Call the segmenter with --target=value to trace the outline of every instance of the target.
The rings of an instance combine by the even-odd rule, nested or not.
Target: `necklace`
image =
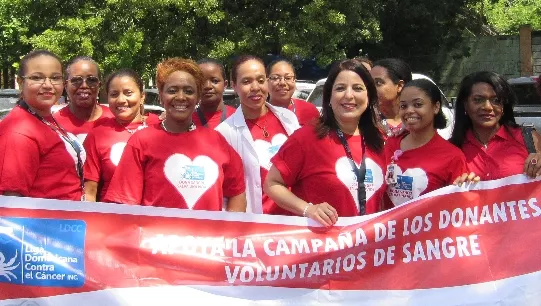
[[[164,130],[165,131],[169,133],[175,133],[173,134],[183,133],[181,132],[172,132],[168,130],[165,126],[165,120],[163,120],[160,125]],[[192,122],[188,128],[187,132],[190,132],[196,129],[196,127],[194,123]]]
[[[485,149],[488,147],[488,143],[489,142],[485,143],[483,141],[482,142],[478,134],[475,130],[472,129],[473,134],[474,136]]]
[[[147,127],[147,126],[146,122],[145,117],[141,117],[141,125],[134,129],[130,129],[126,126],[120,123],[119,123],[125,130],[131,134],[134,134],[136,131],[141,130]]]
[[[262,130],[264,138],[268,138],[269,136],[269,134],[267,130],[266,131],[267,125],[267,120],[265,117],[265,122],[264,126],[259,125],[257,122],[253,121],[252,123],[257,126]]]

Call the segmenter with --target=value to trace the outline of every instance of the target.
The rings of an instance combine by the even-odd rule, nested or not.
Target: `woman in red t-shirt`
[[[405,131],[405,127],[401,119],[399,112],[399,96],[405,84],[412,80],[412,74],[409,65],[401,59],[391,58],[387,58],[376,61],[370,72],[371,75],[375,82],[378,93],[378,103],[377,107],[380,117],[381,126],[386,136],[390,137],[399,135]]]
[[[429,80],[423,79],[416,79],[405,84],[400,96],[400,116],[407,130],[403,135],[388,138],[385,147],[385,155],[387,168],[386,179],[388,186],[384,205],[388,208],[400,205],[421,195],[448,185],[452,184],[457,177],[467,172],[466,162],[462,152],[439,135],[435,129],[446,127],[446,119],[441,109],[441,94],[437,86]]]
[[[245,212],[246,206],[244,174],[240,157],[218,132],[207,128],[196,128],[192,120],[193,112],[201,95],[204,79],[203,73],[194,61],[173,57],[158,64],[156,77],[160,99],[165,109],[166,117],[161,123],[152,125],[133,134],[128,141],[103,201],[111,202],[199,210],[209,210],[218,211],[224,208],[229,211]]]
[[[266,102],[268,91],[268,81],[263,60],[254,56],[240,56],[233,62],[231,74],[232,86],[240,100],[240,105],[234,114],[216,128],[225,138],[228,142],[241,156],[246,176],[245,178],[247,190],[247,212],[273,214],[282,214],[282,210],[263,192],[262,186],[271,164],[270,160],[289,136],[299,127],[298,120],[294,113],[284,108],[274,106]]]
[[[295,113],[301,126],[311,122],[315,122],[319,117],[319,112],[313,104],[303,100],[292,98],[293,95],[296,89],[296,78],[293,64],[285,59],[279,59],[272,62],[267,66],[266,71],[269,82],[269,101],[272,105],[286,108]]]
[[[15,107],[0,124],[0,194],[7,195],[80,201],[83,193],[83,165],[85,158],[85,153],[81,144],[74,135],[66,132],[62,126],[58,124],[51,114],[51,108],[57,102],[63,91],[62,63],[59,57],[49,51],[35,50],[24,56],[20,62],[17,81],[21,89],[21,99]]]
[[[152,113],[148,116],[144,116],[144,102],[145,96],[142,79],[136,72],[130,69],[121,69],[111,74],[107,80],[105,85],[109,107],[115,118],[102,118],[96,123],[96,127],[90,131],[83,144],[88,155],[84,165],[85,183],[86,200],[94,202],[104,197],[127,142],[131,135],[151,124],[160,123],[159,117]]]
[[[346,60],[332,67],[323,89],[322,117],[316,126],[308,125],[295,132],[286,142],[272,160],[273,164],[265,183],[265,191],[278,205],[293,214],[308,217],[327,226],[334,224],[339,216],[355,216],[379,212],[382,206],[382,199],[385,188],[384,178],[383,137],[373,120],[377,101],[377,92],[373,81],[368,72],[358,60]]]
[[[99,105],[98,100],[99,89],[101,84],[101,73],[98,65],[92,58],[85,56],[78,56],[71,60],[66,69],[65,74],[65,88],[69,100],[69,104],[58,111],[54,113],[54,118],[69,132],[77,136],[80,142],[84,142],[87,135],[94,126],[98,119],[113,117],[108,107]]]
[[[541,136],[536,132],[532,130],[532,136],[534,152],[529,153],[523,136],[521,127],[516,124],[513,112],[513,107],[516,103],[517,99],[510,85],[502,76],[492,72],[483,71],[470,74],[463,79],[457,96],[455,126],[450,141],[464,152],[469,170],[483,180],[493,180],[517,174],[525,173],[532,178],[541,175],[541,153]],[[466,178],[465,174],[457,183],[463,182]],[[472,174],[469,179],[473,179]]]
[[[224,104],[223,97],[224,91],[228,84],[227,82],[223,65],[215,59],[207,58],[198,61],[199,68],[201,69],[205,78],[205,82],[203,84],[203,90],[199,104],[193,114],[193,121],[196,126],[203,126],[213,129],[235,112],[235,108]]]

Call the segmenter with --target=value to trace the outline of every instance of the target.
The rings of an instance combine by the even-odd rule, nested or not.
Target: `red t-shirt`
[[[485,148],[475,137],[470,129],[466,134],[465,140],[462,146],[462,150],[466,158],[467,165],[469,170],[479,176],[483,180],[492,180],[523,173],[524,164],[527,157],[528,153],[522,134],[521,128],[506,127],[502,126],[490,140]]]
[[[241,158],[219,133],[211,129],[199,128],[193,131],[179,134],[165,132],[157,123],[135,133],[129,140],[105,196],[105,202],[111,202],[199,210],[210,210],[217,211],[222,210],[223,199],[239,195],[245,191],[244,173]]]
[[[308,123],[312,122],[319,118],[320,114],[318,110],[315,105],[309,102],[299,99],[292,98],[292,103],[289,104],[288,109],[294,112],[298,119],[300,126],[304,126]]]
[[[464,155],[461,150],[444,139],[436,132],[431,140],[426,144],[418,148],[404,151],[395,163],[395,171],[397,175],[397,183],[392,185],[388,185],[387,192],[384,198],[386,208],[397,206],[426,193],[452,184],[457,177],[468,171],[467,168]],[[400,143],[407,134],[401,136],[388,138],[385,147],[385,151],[386,165],[391,164],[391,158],[396,150],[400,150]]]
[[[147,125],[158,124],[160,121],[157,115],[150,113],[144,125],[142,122],[133,123],[125,127],[117,122],[114,118],[105,118],[98,121],[95,126],[90,132],[85,139],[84,146],[87,156],[84,166],[84,172],[85,180],[88,180],[101,183],[98,199],[103,199],[129,138],[138,130],[145,128]]]
[[[87,135],[94,126],[97,121],[104,118],[114,118],[114,116],[108,107],[101,105],[102,111],[102,115],[97,119],[93,121],[84,121],[77,118],[70,110],[68,105],[53,114],[53,116],[58,123],[68,132],[73,134],[83,143]]]
[[[254,147],[257,154],[260,165],[261,182],[264,182],[269,170],[272,166],[271,159],[278,151],[288,138],[288,134],[277,117],[269,110],[266,114],[255,120],[245,119],[254,141]],[[263,192],[262,196],[263,214],[274,214],[281,215],[289,213],[277,205]],[[268,137],[265,137],[262,128],[263,126],[268,133]]]
[[[221,109],[220,109],[215,112],[207,113],[206,112],[202,112],[203,115],[207,123],[207,127],[213,129],[215,129],[222,121],[222,113],[223,113]],[[204,126],[201,121],[198,113],[196,109],[193,113],[192,118],[193,122],[197,127]],[[226,113],[224,119],[223,117],[224,120],[230,116],[235,113],[236,109],[230,106],[226,105],[225,104]]]
[[[333,206],[337,211],[339,216],[359,216],[358,186],[357,180],[343,146],[335,132],[331,131],[328,135],[322,138],[318,138],[314,127],[309,125],[294,132],[271,161],[279,171],[286,185],[291,187],[291,191],[300,198],[308,202],[315,204],[326,202]],[[365,160],[366,168],[365,178],[366,198],[366,213],[368,214],[380,211],[382,206],[382,199],[386,186],[384,182],[384,163],[383,152],[377,153],[367,147]],[[353,136],[344,134],[357,167],[361,164],[363,155],[362,142],[362,135]]]
[[[0,193],[7,191],[17,192],[26,197],[58,199],[80,201],[82,194],[81,183],[77,171],[77,155],[72,146],[61,138],[56,132],[21,107],[16,106],[0,124]],[[84,149],[81,154],[81,158],[84,163],[85,155]],[[74,135],[69,135],[73,140],[77,141]],[[52,122],[52,117],[44,118]]]

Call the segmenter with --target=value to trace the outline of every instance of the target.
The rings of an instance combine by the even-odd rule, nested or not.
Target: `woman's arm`
[[[89,202],[96,202],[97,196],[98,183],[94,181],[89,180],[85,180],[84,187],[85,185],[85,200]]]
[[[245,192],[241,193],[241,194],[228,198],[227,207],[226,211],[231,212],[246,212],[247,201]]]
[[[333,226],[337,221],[338,216],[336,209],[327,203],[326,202],[313,205],[299,198],[290,191],[285,184],[280,173],[276,167],[272,166],[267,175],[264,185],[264,191],[278,206],[295,214],[295,215],[308,217],[326,226]]]
[[[527,156],[524,166],[524,173],[530,177],[534,178],[541,175],[541,135],[537,131],[533,130],[532,132],[532,136],[536,153],[532,153]]]

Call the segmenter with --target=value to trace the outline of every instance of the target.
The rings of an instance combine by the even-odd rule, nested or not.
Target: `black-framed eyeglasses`
[[[100,84],[100,80],[98,77],[94,76],[83,77],[81,76],[74,76],[70,78],[69,77],[69,82],[73,85],[77,87],[82,86],[85,81],[87,85],[87,86],[93,88],[98,87]]]
[[[40,84],[44,84],[45,83],[48,78],[50,82],[50,83],[54,85],[59,85],[63,83],[63,76],[61,75],[57,75],[49,77],[44,76],[40,75],[32,75],[28,76],[21,76],[22,79],[28,80],[32,82]]]
[[[276,75],[272,75],[268,78],[271,82],[276,83],[277,83],[283,80],[286,82],[290,83],[295,81],[295,75],[290,75],[282,76]]]

